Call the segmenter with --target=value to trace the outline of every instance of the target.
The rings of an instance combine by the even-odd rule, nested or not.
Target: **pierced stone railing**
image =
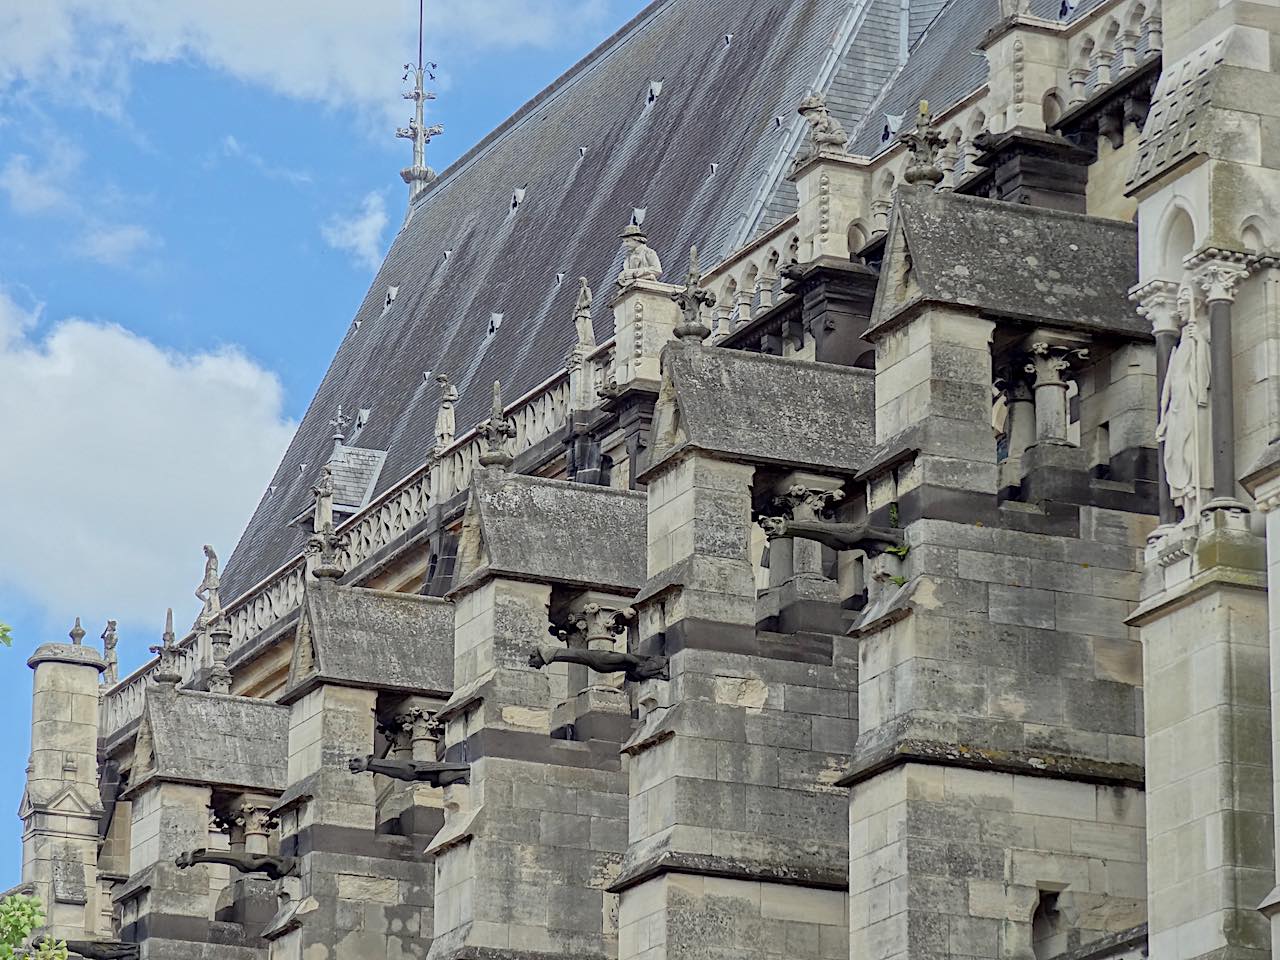
[[[338,526],[341,564],[352,570],[425,519],[430,502],[444,502],[469,487],[482,447],[474,429],[456,439],[454,443]],[[225,608],[231,629],[232,652],[293,614],[301,603],[305,579],[305,558],[298,555]],[[507,416],[514,422],[517,431],[507,447],[516,456],[564,429],[569,411],[569,375],[564,369],[508,406]],[[154,659],[103,692],[100,715],[102,736],[109,738],[142,715],[146,687],[151,684],[158,661]],[[186,681],[210,661],[206,636],[195,629],[179,642],[185,654],[180,671]],[[593,380],[598,390],[607,382],[613,355],[610,342],[596,349],[590,359]]]

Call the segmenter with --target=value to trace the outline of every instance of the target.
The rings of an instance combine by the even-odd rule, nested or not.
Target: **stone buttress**
[[[876,343],[875,414],[877,449],[865,469],[869,516],[880,525],[901,528],[905,549],[865,560],[868,598],[853,631],[859,642],[859,737],[849,774],[850,954],[856,960],[1051,957],[1137,926],[1146,918],[1141,654],[1134,632],[1122,623],[1137,599],[1140,550],[1155,510],[1150,450],[1151,370],[1149,339],[1118,290],[1127,289],[1134,249],[1133,228],[1107,221],[907,186],[898,189],[869,339]]]
[[[446,760],[469,764],[469,782],[445,789],[445,824],[429,848],[436,865],[435,932],[430,958],[608,958],[617,952],[617,897],[610,893],[626,843],[626,772],[618,750],[631,728],[629,704],[618,685],[582,666],[611,655],[632,614],[627,605],[643,579],[635,545],[642,536],[643,496],[634,493],[513,475],[492,468],[474,481],[459,543],[454,632],[455,694],[443,711]],[[551,642],[552,629],[567,645]]]

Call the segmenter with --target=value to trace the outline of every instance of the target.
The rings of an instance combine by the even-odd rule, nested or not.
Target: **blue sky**
[[[417,5],[410,0],[273,0],[268,4],[246,0],[42,0],[0,5],[0,402],[9,428],[0,450],[0,620],[12,624],[16,642],[0,675],[0,717],[11,734],[0,749],[0,812],[17,810],[29,743],[30,651],[41,642],[62,641],[77,614],[94,640],[107,616],[120,620],[122,671],[136,666],[159,636],[167,604],[184,624],[194,615],[205,541],[227,558],[403,216],[407,192],[397,173],[409,160],[409,144],[393,136],[408,117],[400,66],[415,55]],[[436,0],[428,3],[427,57],[439,63],[438,97],[428,118],[447,127],[429,149],[429,162],[440,170],[643,6],[638,0]],[[14,817],[0,849],[0,888],[18,881],[20,822]]]

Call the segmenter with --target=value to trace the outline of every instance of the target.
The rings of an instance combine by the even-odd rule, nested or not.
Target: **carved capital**
[[[1089,353],[1088,349],[1044,341],[1037,341],[1030,344],[1028,350],[1028,361],[1024,367],[1026,373],[1035,375],[1035,387],[1066,387],[1070,379],[1069,371],[1080,362],[1088,359]]]
[[[267,836],[278,822],[271,812],[271,802],[263,799],[245,798],[235,804],[232,811],[234,823],[244,831],[245,836]]]
[[[566,643],[587,645],[602,641],[612,644],[614,638],[625,633],[628,624],[636,618],[636,611],[630,607],[613,607],[592,601],[568,613],[563,623],[553,626],[551,633],[563,639]]]
[[[831,506],[844,498],[843,488],[819,488],[797,483],[791,485],[780,495],[774,499],[774,504],[784,515],[800,519],[809,519],[820,516]]]
[[[1129,300],[1136,304],[1136,312],[1151,322],[1153,333],[1177,333],[1180,325],[1178,299],[1179,285],[1172,281],[1157,279],[1133,287],[1129,293]]]
[[[1204,259],[1193,267],[1193,276],[1195,282],[1203,292],[1208,302],[1233,302],[1238,285],[1249,273],[1248,266],[1234,258]]]

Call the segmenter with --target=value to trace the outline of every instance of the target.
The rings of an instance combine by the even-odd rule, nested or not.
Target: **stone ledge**
[[[611,893],[619,893],[663,874],[670,873],[712,877],[844,891],[848,891],[848,871],[839,869],[789,868],[746,859],[730,858],[667,851],[627,867],[615,882],[606,889]]]
[[[901,739],[856,760],[848,775],[835,782],[837,786],[852,787],[884,772],[908,763],[960,767],[995,772],[1145,789],[1145,769],[1132,764],[1022,751],[988,749],[920,739]]]

